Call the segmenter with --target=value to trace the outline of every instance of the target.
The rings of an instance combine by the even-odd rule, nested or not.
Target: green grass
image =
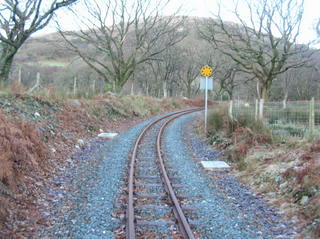
[[[38,63],[41,65],[45,66],[54,67],[67,67],[68,63],[66,62],[50,61],[39,61]]]
[[[67,62],[51,61],[39,61],[35,62],[30,62],[27,64],[32,65],[34,66],[37,65],[48,67],[67,67],[69,63]]]

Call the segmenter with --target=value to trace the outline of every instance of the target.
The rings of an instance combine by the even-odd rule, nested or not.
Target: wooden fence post
[[[75,75],[74,80],[73,84],[74,82],[73,87],[73,94],[75,98],[77,94],[77,77],[76,76]]]
[[[310,102],[309,111],[309,131],[310,135],[313,135],[314,134],[315,124],[315,101],[313,96]]]
[[[95,95],[96,84],[96,80],[93,80],[92,85],[92,94]]]
[[[40,74],[41,73],[37,72],[36,84],[31,88],[29,89],[28,93],[31,93],[36,89],[40,87]]]

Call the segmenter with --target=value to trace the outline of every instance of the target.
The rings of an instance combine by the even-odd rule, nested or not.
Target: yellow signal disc
[[[213,72],[213,71],[212,67],[211,67],[207,65],[205,66],[203,66],[200,71],[201,76],[205,77],[209,77],[212,76]]]

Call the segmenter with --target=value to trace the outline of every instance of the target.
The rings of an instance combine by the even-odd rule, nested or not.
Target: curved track
[[[126,234],[126,238],[131,239],[135,239],[137,235],[136,226],[135,201],[135,190],[138,186],[134,183],[138,181],[135,178],[135,171],[137,167],[136,163],[138,159],[137,160],[137,155],[142,148],[141,143],[143,138],[149,130],[150,131],[156,125],[162,121],[165,121],[158,132],[156,139],[154,140],[154,144],[156,144],[158,167],[160,173],[160,177],[162,182],[162,186],[171,205],[175,220],[178,225],[181,237],[184,238],[195,238],[193,233],[181,207],[178,199],[173,188],[173,185],[170,181],[164,162],[162,158],[161,147],[161,137],[166,126],[173,120],[183,115],[195,112],[201,110],[200,108],[180,111],[169,114],[154,121],[145,127],[136,140],[130,161],[129,177],[128,182],[128,196],[127,215]]]

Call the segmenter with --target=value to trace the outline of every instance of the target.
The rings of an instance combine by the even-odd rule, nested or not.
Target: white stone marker
[[[108,139],[112,139],[118,135],[118,133],[101,133],[97,135],[99,136],[97,137]]]
[[[225,169],[229,169],[230,167],[226,162],[222,161],[201,161],[201,165],[202,165],[204,169],[209,170],[214,170]]]

